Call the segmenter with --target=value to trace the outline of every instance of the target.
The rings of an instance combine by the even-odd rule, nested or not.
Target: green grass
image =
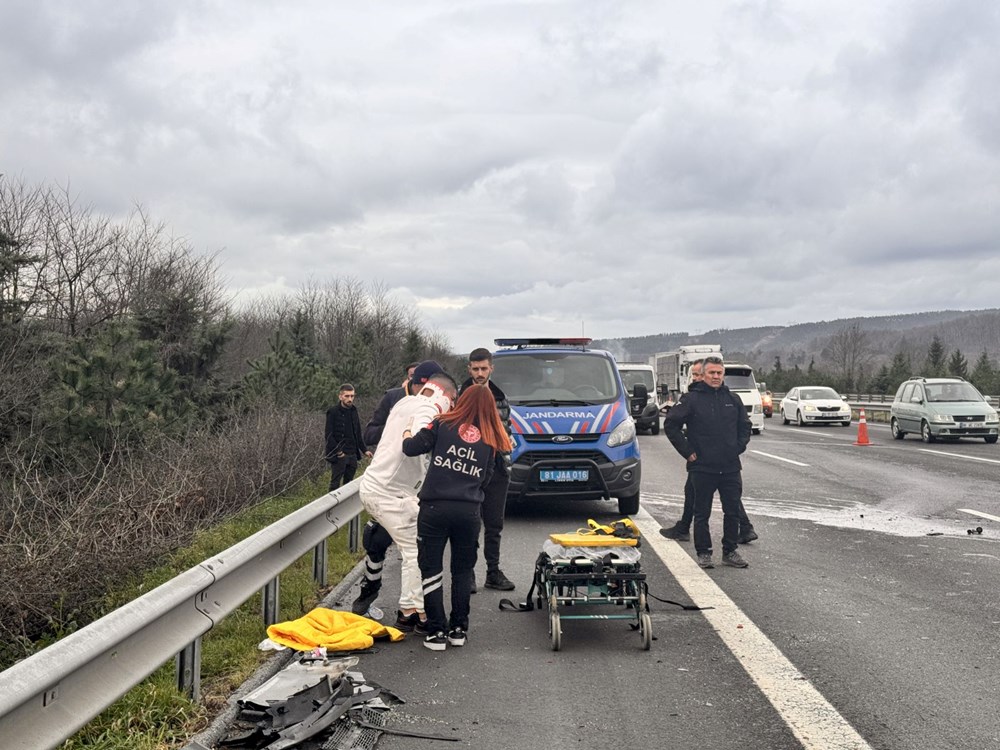
[[[62,748],[98,750],[162,750],[184,746],[191,736],[204,729],[234,689],[244,682],[272,653],[258,651],[257,644],[266,637],[261,616],[261,601],[259,592],[203,637],[201,678],[202,700],[200,704],[189,701],[176,690],[173,660],[159,669],[67,741]],[[219,526],[198,534],[191,545],[173,553],[167,563],[108,595],[108,611],[147,592],[326,493],[326,479],[303,484],[291,494],[262,503]],[[327,590],[319,591],[312,579],[312,556],[310,552],[282,573],[280,591],[280,618],[293,619],[315,607]],[[363,553],[350,554],[346,528],[328,540],[328,581],[334,586],[351,570]]]

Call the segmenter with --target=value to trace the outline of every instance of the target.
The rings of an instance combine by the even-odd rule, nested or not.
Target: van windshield
[[[757,388],[753,372],[749,370],[745,370],[729,371],[727,370],[724,377],[724,384],[731,390],[756,390]]]
[[[621,396],[616,369],[608,358],[602,355],[576,351],[563,353],[521,351],[495,356],[492,380],[506,393],[509,403],[517,405],[578,405],[611,403]]]
[[[630,394],[634,392],[634,386],[637,384],[645,385],[648,393],[654,393],[654,382],[653,373],[648,370],[620,370],[620,372],[625,388]]]

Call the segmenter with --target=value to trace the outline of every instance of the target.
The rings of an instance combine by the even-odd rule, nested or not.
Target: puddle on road
[[[821,525],[878,532],[907,537],[938,536],[968,536],[968,530],[983,526],[983,519],[970,518],[953,520],[910,516],[894,511],[882,510],[851,501],[839,500],[835,498],[823,498],[799,502],[743,495],[743,501],[749,517],[770,517],[810,521]],[[669,508],[679,515],[683,505],[683,497],[678,494],[643,492],[644,505]],[[984,526],[984,537],[990,533]]]

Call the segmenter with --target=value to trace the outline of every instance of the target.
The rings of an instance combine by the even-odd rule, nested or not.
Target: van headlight
[[[986,424],[996,424],[1000,423],[1000,417],[997,412],[993,412],[986,415]]]
[[[619,423],[609,435],[607,443],[609,447],[615,447],[626,444],[633,441],[637,435],[633,419],[629,418]]]
[[[756,414],[762,413],[762,408],[761,404],[754,404],[753,407],[752,411],[755,415]]]
[[[948,414],[935,414],[930,416],[930,421],[936,423],[954,423],[955,421],[953,416]]]

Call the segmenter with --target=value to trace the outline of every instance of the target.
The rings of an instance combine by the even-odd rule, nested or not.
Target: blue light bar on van
[[[587,346],[592,342],[592,338],[584,338],[501,338],[495,339],[495,345],[502,347],[546,346]]]

